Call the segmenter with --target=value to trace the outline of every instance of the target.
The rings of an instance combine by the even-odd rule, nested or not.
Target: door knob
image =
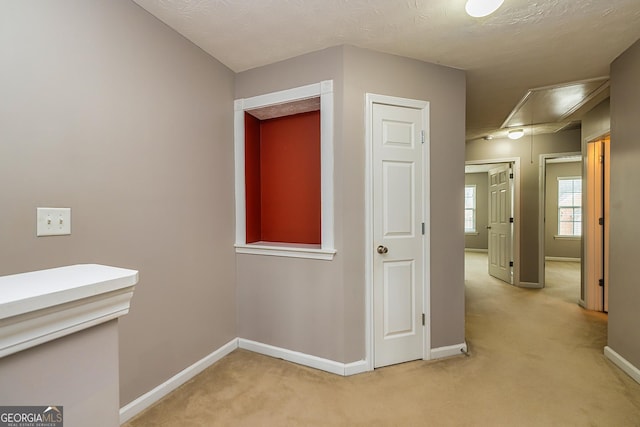
[[[388,248],[386,246],[380,245],[377,248],[377,252],[380,254],[386,254],[388,252]]]
[[[491,229],[493,227],[489,226],[486,226],[487,229]]]

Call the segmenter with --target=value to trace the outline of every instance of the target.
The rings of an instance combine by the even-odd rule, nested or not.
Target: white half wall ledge
[[[604,351],[604,356],[608,359],[638,383],[640,383],[640,369],[631,363],[619,354],[609,346],[605,346]]]
[[[96,264],[80,264],[5,276],[0,277],[0,358],[117,318],[128,313],[135,285],[138,281],[138,271]]]

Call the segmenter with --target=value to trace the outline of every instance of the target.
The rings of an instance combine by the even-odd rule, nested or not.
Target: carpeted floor
[[[128,423],[127,427],[152,426],[600,426],[640,426],[640,386],[603,357],[607,320],[605,314],[585,311],[576,304],[579,294],[579,263],[551,262],[547,264],[547,288],[542,290],[518,289],[487,276],[486,254],[466,253],[466,329],[470,357],[460,356],[438,361],[415,361],[345,378],[242,350],[235,351]]]

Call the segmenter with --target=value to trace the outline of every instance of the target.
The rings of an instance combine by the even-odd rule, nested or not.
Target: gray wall
[[[0,403],[9,406],[36,405],[58,405],[63,407],[64,426],[112,427],[119,425],[118,342],[118,320],[113,320],[49,342],[0,358]]]
[[[520,282],[538,283],[538,245],[539,181],[539,154],[574,152],[580,152],[580,130],[572,130],[552,134],[544,134],[524,137],[520,140],[496,139],[490,141],[480,140],[468,141],[466,145],[466,160],[471,161],[510,158],[520,158],[521,171],[520,194],[520,224],[515,224],[516,227],[520,227]]]
[[[476,185],[476,229],[477,235],[471,234],[465,234],[465,248],[474,249],[488,249],[488,232],[487,228],[488,222],[488,173],[465,173],[465,185]]]
[[[240,337],[337,361],[345,361],[344,280],[342,276],[345,255],[342,232],[344,226],[343,187],[342,121],[343,78],[342,47],[335,47],[240,73],[236,77],[236,98],[245,98],[314,83],[324,80],[334,79],[335,129],[335,235],[337,254],[333,261],[324,261],[253,255],[237,255],[237,266],[238,324]],[[362,358],[361,349],[349,353],[350,361]],[[359,343],[363,337],[357,337]]]
[[[545,200],[545,257],[551,257],[570,258],[581,259],[581,238],[572,239],[560,238],[555,237],[558,233],[558,177],[582,177],[582,162],[568,162],[566,163],[547,163],[546,168],[546,181],[545,185],[546,189]]]
[[[69,0],[60,2],[6,1],[0,5],[0,196],[3,220],[0,224],[0,275],[79,263],[100,263],[140,270],[140,282],[133,297],[131,312],[120,321],[120,404],[126,404],[236,337],[233,237],[233,73],[129,0],[90,1]],[[72,207],[72,236],[35,238],[36,206]]]
[[[465,130],[466,75],[463,71],[391,55],[382,54],[346,46],[345,51],[345,121],[344,149],[350,154],[343,166],[351,174],[358,172],[360,176],[343,183],[349,190],[343,199],[350,204],[343,206],[349,222],[344,225],[351,234],[345,236],[348,268],[344,280],[350,286],[346,290],[350,297],[347,301],[349,307],[363,301],[361,285],[362,270],[355,262],[363,259],[365,249],[358,237],[363,235],[362,218],[363,182],[364,101],[366,92],[430,101],[430,228],[431,256],[430,263],[432,348],[462,343],[464,339],[464,259],[463,206]],[[359,313],[350,314],[361,317]]]
[[[238,74],[236,80],[236,98],[244,98],[330,79],[334,79],[335,103],[335,235],[337,254],[333,262],[244,255],[237,255],[238,316],[239,332],[241,337],[343,362],[359,360],[365,357],[365,278],[364,177],[365,157],[364,132],[365,92],[431,101],[431,111],[432,246],[431,259],[432,327],[432,348],[464,342],[463,235],[460,225],[462,221],[462,198],[450,198],[451,193],[462,194],[463,182],[465,77],[463,72],[400,57],[344,46],[313,53]]]
[[[636,367],[640,367],[640,316],[637,304],[640,300],[640,287],[638,283],[638,243],[640,239],[640,232],[637,224],[638,212],[640,208],[640,167],[640,120],[640,86],[639,82],[640,70],[640,41],[638,41],[611,64],[611,151],[610,269],[608,341],[609,346]]]

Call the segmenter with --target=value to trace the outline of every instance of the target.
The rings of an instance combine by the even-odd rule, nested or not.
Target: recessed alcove
[[[325,81],[320,83],[235,101],[236,252],[254,254],[331,260],[336,252],[333,246],[333,94],[332,81]]]
[[[317,110],[259,120],[249,112],[245,112],[245,179],[246,201],[246,243],[267,242],[304,244],[320,246],[321,242],[321,176],[320,145],[320,111]]]

